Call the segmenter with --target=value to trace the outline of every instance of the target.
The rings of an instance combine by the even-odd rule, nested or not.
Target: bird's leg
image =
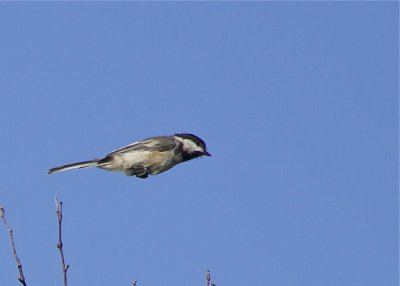
[[[136,177],[143,179],[145,179],[149,176],[148,175],[147,173],[143,173],[145,174],[136,175]]]
[[[136,177],[144,179],[148,177],[148,173],[147,168],[146,168],[143,166],[136,166],[130,170],[132,170],[132,176],[136,176]]]

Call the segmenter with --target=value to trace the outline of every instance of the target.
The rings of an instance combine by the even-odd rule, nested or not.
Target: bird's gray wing
[[[107,155],[106,157],[120,154],[133,151],[156,151],[161,152],[169,150],[175,148],[175,141],[173,138],[169,137],[159,136],[161,137],[154,137],[148,138],[138,142],[136,142],[115,150],[108,154]]]

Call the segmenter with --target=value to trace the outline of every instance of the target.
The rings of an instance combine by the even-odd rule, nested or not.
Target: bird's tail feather
[[[95,160],[80,162],[55,167],[49,170],[48,173],[49,174],[55,173],[68,170],[84,168],[91,167],[99,166],[99,160],[95,159]]]

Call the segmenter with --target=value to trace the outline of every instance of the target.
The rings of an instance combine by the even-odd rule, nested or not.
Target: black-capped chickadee
[[[146,178],[150,175],[156,175],[168,170],[178,164],[201,156],[212,156],[207,152],[205,142],[198,137],[192,134],[176,134],[171,136],[162,136],[149,138],[131,144],[116,150],[108,154],[103,159],[97,159],[65,165],[53,168],[48,171],[48,174],[74,169],[93,167],[98,167],[110,171],[121,171],[130,176],[135,176],[139,178]]]

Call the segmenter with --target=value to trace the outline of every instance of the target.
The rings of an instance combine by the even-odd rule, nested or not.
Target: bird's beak
[[[211,154],[209,152],[205,151],[203,153],[204,156],[211,156]]]

